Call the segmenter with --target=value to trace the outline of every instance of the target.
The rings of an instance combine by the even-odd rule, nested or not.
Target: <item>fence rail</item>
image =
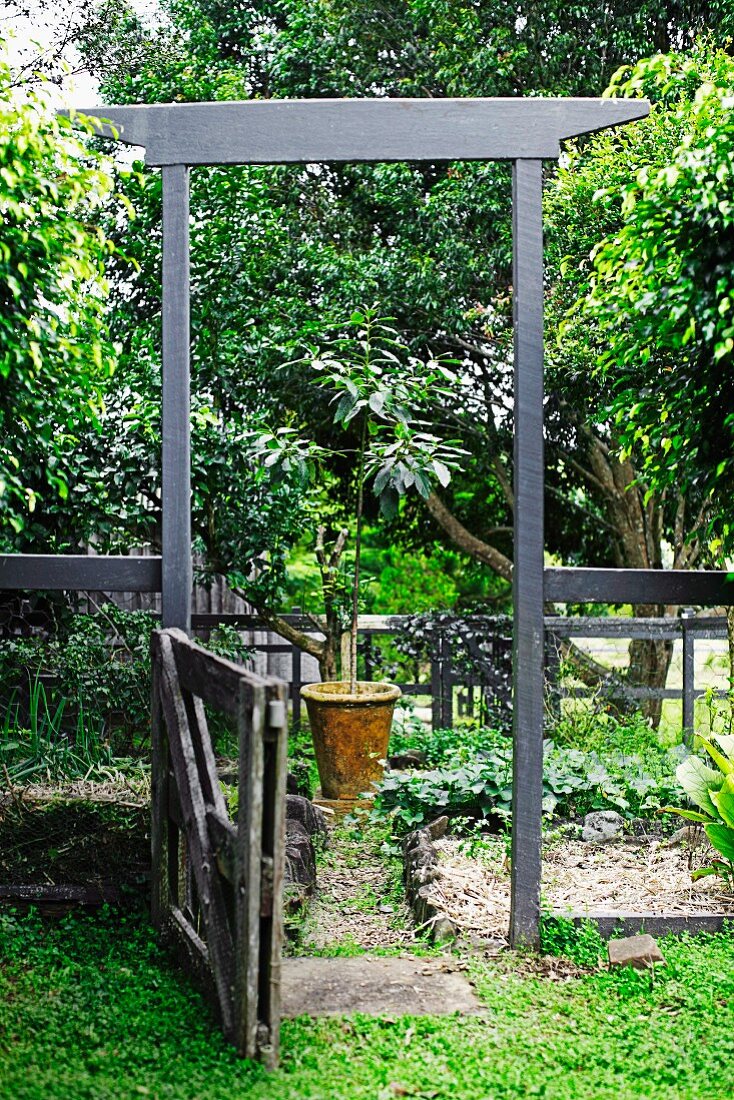
[[[566,688],[558,679],[559,642],[585,639],[669,641],[682,643],[682,674],[680,687],[653,687],[627,682],[621,669],[609,668],[609,681],[604,688],[609,697],[636,703],[649,700],[682,700],[681,726],[684,738],[690,740],[694,724],[695,701],[711,691],[720,698],[728,694],[728,686],[705,689],[696,685],[696,644],[706,640],[725,640],[728,634],[725,616],[697,615],[692,608],[685,608],[678,618],[649,617],[551,616],[544,617],[546,678],[557,699],[580,691]],[[457,665],[450,629],[438,630],[429,659],[408,680],[395,680],[405,695],[430,698],[432,728],[449,728],[459,713],[491,718],[493,704],[511,705],[509,686],[511,638],[488,631],[487,637],[473,658],[484,666],[478,676]],[[281,637],[240,599],[228,590],[222,577],[208,590],[196,585],[191,630],[202,638],[218,625],[228,625],[242,631],[256,656],[252,664],[258,674],[275,674],[287,683],[293,719],[298,724],[303,719],[302,687],[319,679],[315,660]],[[379,639],[398,636],[412,616],[398,615],[387,616],[365,615],[359,618],[359,649],[365,679],[380,675]],[[125,593],[94,593],[80,600],[79,607],[91,612],[108,599],[123,607],[131,606]],[[133,606],[160,615],[160,597],[135,592]],[[282,618],[302,631],[316,633],[313,620],[296,609]]]
[[[491,644],[485,676],[477,676],[456,668],[450,640],[447,632],[439,634],[438,643],[428,662],[427,679],[422,681],[417,676],[411,681],[391,680],[405,695],[431,697],[432,728],[448,728],[453,724],[456,713],[473,713],[477,705],[481,716],[496,699],[507,705],[510,701],[509,665],[512,643],[510,638],[498,635],[487,637]],[[286,641],[256,640],[252,646],[257,652],[275,656],[290,656],[290,675],[279,667],[278,674],[289,686],[290,700],[294,721],[299,725],[304,714],[301,696],[302,687],[319,679],[312,663],[295,645]],[[374,639],[398,635],[412,617],[404,615],[386,616],[359,616],[358,637],[365,678],[370,680],[379,662]],[[268,637],[277,637],[263,619],[251,614],[194,614],[192,618],[192,631],[205,632],[223,623],[257,636],[269,631]],[[306,632],[315,633],[313,620],[297,611],[281,616],[288,624]],[[314,675],[309,678],[303,673],[306,660],[310,663]],[[504,677],[499,670],[504,661],[508,674]]]
[[[696,687],[695,668],[695,641],[727,639],[727,619],[722,616],[697,616],[692,608],[685,608],[678,619],[645,617],[618,618],[545,616],[546,652],[554,638],[596,638],[622,640],[633,639],[669,641],[682,640],[682,683],[680,688],[650,687],[627,684],[623,680],[616,681],[610,694],[631,700],[654,699],[680,699],[682,703],[682,732],[684,740],[689,742],[693,736],[695,700],[712,691],[715,696],[726,697],[730,689],[701,689]],[[557,659],[553,653],[548,664],[555,665]]]

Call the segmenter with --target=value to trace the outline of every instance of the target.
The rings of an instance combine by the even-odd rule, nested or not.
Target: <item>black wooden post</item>
[[[454,681],[452,663],[451,642],[446,634],[441,634],[441,722],[442,728],[449,729],[453,727],[453,693]]]
[[[302,700],[301,696],[302,680],[302,657],[300,648],[294,645],[291,649],[292,664],[291,681],[291,701],[293,730],[300,730],[301,726],[301,714]]]
[[[548,710],[555,720],[562,716],[561,697],[560,654],[558,637],[550,632],[546,637],[546,689],[548,696]]]
[[[162,379],[162,627],[176,627],[190,634],[192,573],[190,497],[189,246],[189,168],[176,164],[162,167],[163,205],[163,232]]]
[[[543,676],[544,652],[543,593],[544,543],[543,505],[544,491],[543,420],[543,253],[542,230],[542,160],[522,159],[514,161],[513,184],[514,409],[514,429],[513,707],[514,727],[511,941],[513,945],[539,945],[539,901],[540,895],[543,742]]]
[[[681,614],[682,650],[682,734],[683,742],[690,747],[693,741],[694,731],[695,673],[695,637],[690,625],[695,617],[695,611],[691,608],[684,608]]]
[[[431,678],[432,730],[440,729],[442,725],[442,635],[437,637],[436,644],[431,653],[430,670]]]

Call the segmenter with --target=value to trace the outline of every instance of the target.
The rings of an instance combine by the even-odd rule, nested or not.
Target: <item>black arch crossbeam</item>
[[[149,165],[276,163],[330,161],[482,160],[559,157],[561,140],[643,118],[650,110],[645,100],[509,98],[252,100],[236,102],[170,104],[93,108],[82,113],[100,120],[102,133],[129,144],[144,147]]]

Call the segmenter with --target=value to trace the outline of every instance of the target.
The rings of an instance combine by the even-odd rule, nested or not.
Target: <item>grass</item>
[[[0,916],[0,1096],[5,1100],[236,1100],[386,1100],[397,1096],[446,1100],[492,1100],[539,1096],[560,1100],[723,1100],[731,1095],[731,1067],[734,1062],[734,939],[723,935],[662,943],[668,964],[654,973],[590,971],[560,982],[540,976],[532,956],[467,961],[486,1013],[481,1018],[303,1019],[283,1023],[281,1068],[269,1076],[258,1066],[237,1061],[214,1027],[207,1007],[158,946],[144,915],[137,911],[104,911],[45,925],[35,916]],[[576,938],[561,929],[553,944],[589,963],[601,946],[588,933]]]

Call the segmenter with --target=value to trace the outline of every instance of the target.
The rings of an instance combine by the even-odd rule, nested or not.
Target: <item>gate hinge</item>
[[[269,700],[267,707],[267,725],[269,729],[283,729],[286,725],[287,720],[285,704],[283,700],[279,699]]]

